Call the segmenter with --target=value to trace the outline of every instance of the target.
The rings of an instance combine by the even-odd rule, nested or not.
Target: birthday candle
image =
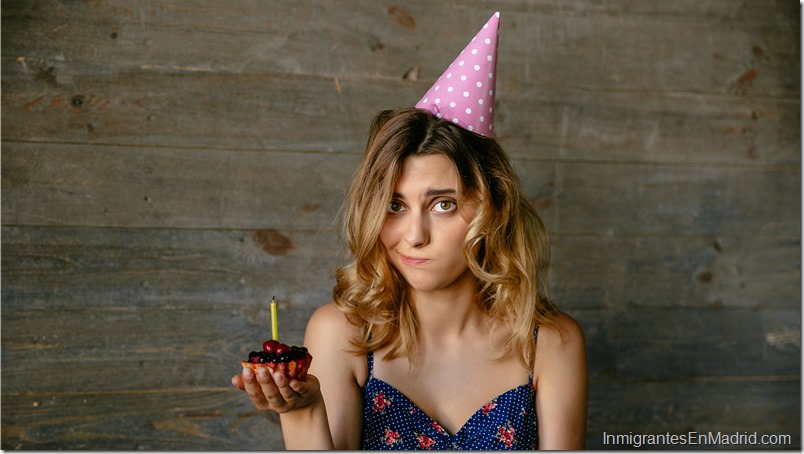
[[[278,327],[277,310],[277,306],[275,298],[273,296],[270,304],[271,318],[272,335],[272,339],[278,341]]]

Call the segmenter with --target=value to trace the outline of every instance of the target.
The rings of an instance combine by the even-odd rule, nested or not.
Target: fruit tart
[[[251,351],[247,361],[240,361],[243,367],[251,368],[256,374],[260,368],[267,368],[273,376],[276,371],[280,371],[289,379],[294,379],[302,381],[306,380],[307,374],[312,358],[306,347],[290,346],[279,342],[275,340],[268,340],[263,342],[262,351]]]

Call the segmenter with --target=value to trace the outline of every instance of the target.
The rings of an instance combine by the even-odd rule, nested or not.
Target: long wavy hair
[[[478,209],[468,228],[462,245],[469,268],[478,281],[477,302],[492,320],[492,331],[504,324],[513,332],[497,354],[500,359],[514,354],[525,367],[532,367],[535,354],[534,330],[542,324],[552,324],[556,310],[548,296],[545,281],[550,252],[546,230],[538,214],[522,194],[521,186],[506,154],[495,140],[478,135],[422,110],[411,108],[379,112],[372,122],[364,156],[351,182],[343,208],[343,236],[349,247],[353,260],[335,271],[334,301],[350,322],[359,328],[360,336],[351,340],[356,354],[363,354],[388,346],[387,360],[405,355],[413,365],[418,348],[416,311],[408,297],[406,280],[392,265],[379,238],[389,205],[405,159],[411,156],[443,154],[453,162],[459,176],[460,193],[477,203]]]

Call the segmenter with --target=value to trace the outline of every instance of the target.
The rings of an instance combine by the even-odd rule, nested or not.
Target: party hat
[[[496,12],[470,42],[415,106],[418,108],[426,110],[440,118],[444,118],[457,124],[465,129],[493,139],[493,113],[496,79],[497,43],[500,13]]]

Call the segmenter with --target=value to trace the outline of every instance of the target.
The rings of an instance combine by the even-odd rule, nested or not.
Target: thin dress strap
[[[535,353],[535,344],[536,344],[538,340],[538,336],[539,326],[537,325],[534,330],[534,335],[533,333],[534,339],[534,355]],[[533,383],[533,371],[531,368],[529,371],[529,384],[532,385]]]
[[[373,352],[368,352],[367,355],[368,368],[369,378],[373,378]]]

